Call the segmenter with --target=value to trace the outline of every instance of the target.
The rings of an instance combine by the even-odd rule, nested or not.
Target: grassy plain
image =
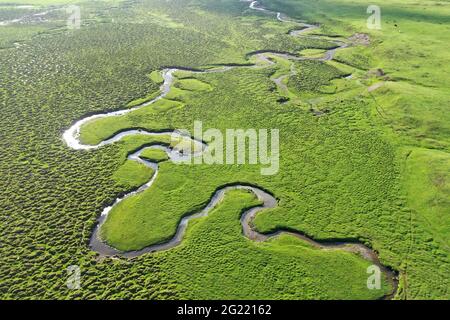
[[[71,123],[89,113],[123,108],[146,100],[159,89],[158,69],[168,66],[198,67],[223,63],[248,63],[246,53],[263,49],[298,52],[328,48],[329,41],[296,39],[286,34],[291,26],[246,9],[247,3],[228,1],[142,1],[81,3],[90,14],[80,30],[65,31],[62,18],[53,23],[0,27],[3,48],[0,52],[0,105],[6,116],[0,119],[0,186],[1,238],[0,297],[5,298],[96,298],[117,299],[146,298],[380,298],[387,290],[370,291],[365,288],[367,262],[354,254],[318,251],[289,236],[258,245],[242,237],[238,217],[243,208],[256,204],[249,194],[234,191],[210,216],[191,223],[184,244],[170,251],[146,255],[133,260],[100,258],[86,246],[98,215],[116,196],[149,181],[152,171],[125,159],[129,152],[155,140],[137,136],[94,151],[82,152],[68,149],[61,140],[61,134]],[[449,58],[446,51],[448,2],[400,3],[382,1],[383,31],[366,31],[364,1],[310,1],[276,0],[262,2],[290,15],[322,23],[321,34],[349,36],[356,32],[368,32],[372,45],[347,49],[335,57],[340,62],[295,65],[302,73],[287,80],[290,102],[283,105],[271,77],[285,73],[290,64],[281,61],[269,69],[239,69],[208,75],[180,75],[170,96],[154,105],[118,118],[98,121],[82,127],[82,140],[94,144],[123,128],[140,127],[151,129],[192,128],[193,120],[202,120],[205,128],[279,128],[281,136],[280,172],[275,176],[261,177],[258,166],[189,166],[160,162],[160,174],[152,188],[115,206],[101,233],[113,245],[126,251],[170,238],[182,216],[203,206],[217,187],[230,182],[254,183],[274,192],[280,207],[260,213],[255,222],[258,230],[295,229],[321,240],[346,239],[363,241],[379,252],[383,263],[401,272],[401,288],[397,298],[448,298],[449,251],[448,246],[448,115],[443,107],[448,103],[449,76],[442,71]],[[82,290],[66,290],[66,266],[78,264],[82,271]],[[367,71],[382,67],[388,78],[380,78]],[[333,78],[350,70],[356,75],[352,80]],[[367,88],[380,80],[387,84],[369,94]],[[315,116],[309,109],[330,110],[325,116]],[[23,40],[24,47],[11,45],[15,40]]]
[[[402,178],[400,193],[405,199],[405,216],[410,211],[411,226],[408,258],[403,263],[405,286],[403,293],[405,298],[425,298],[448,297],[449,282],[443,278],[449,267],[448,227],[450,223],[449,208],[449,158],[450,118],[445,109],[450,100],[448,92],[450,77],[443,69],[449,63],[450,57],[446,48],[449,41],[450,15],[450,1],[426,1],[419,3],[412,1],[379,1],[375,3],[381,8],[381,30],[369,30],[366,25],[368,4],[364,1],[330,0],[321,0],[313,2],[285,0],[263,1],[265,6],[275,8],[284,7],[292,16],[322,23],[322,29],[317,32],[346,36],[356,33],[364,33],[370,35],[370,44],[345,49],[337,53],[335,60],[346,63],[366,72],[359,72],[354,79],[368,88],[375,83],[384,82],[381,87],[363,96],[372,100],[373,124],[385,129],[385,135],[395,148]],[[374,76],[374,69],[383,69],[383,76]],[[429,277],[429,283],[416,280]]]

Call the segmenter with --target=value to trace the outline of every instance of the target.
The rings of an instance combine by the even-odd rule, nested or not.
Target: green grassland
[[[384,282],[382,289],[373,291],[366,288],[368,262],[355,254],[315,249],[288,235],[259,244],[242,237],[239,216],[245,208],[258,204],[251,194],[235,190],[207,217],[191,222],[182,245],[169,251],[143,255],[133,260],[101,258],[87,247],[99,213],[118,196],[147,182],[153,171],[126,158],[129,153],[157,141],[168,143],[168,138],[133,136],[98,150],[83,152],[66,148],[60,134],[76,120],[88,114],[135,105],[156,95],[161,79],[158,70],[168,66],[198,67],[226,63],[249,63],[246,53],[258,50],[274,50],[315,54],[333,45],[329,41],[290,37],[287,33],[292,26],[247,9],[248,4],[233,0],[211,1],[149,1],[82,2],[90,17],[80,30],[66,31],[58,16],[47,24],[0,27],[0,34],[5,44],[0,53],[0,105],[6,116],[0,118],[1,230],[0,298],[126,299],[215,298],[376,299],[390,290]],[[203,207],[217,188],[231,182],[251,183],[272,191],[279,201],[277,208],[260,212],[254,222],[259,231],[282,229],[298,230],[318,240],[348,239],[364,242],[379,252],[381,262],[401,273],[398,299],[448,298],[449,247],[448,116],[445,110],[449,77],[442,71],[450,56],[445,51],[448,2],[399,3],[382,1],[385,11],[382,31],[365,30],[365,5],[363,1],[314,1],[275,0],[263,1],[264,5],[323,25],[317,33],[347,37],[359,31],[371,34],[371,44],[342,50],[333,62],[298,62],[294,66],[298,73],[286,79],[289,92],[279,92],[271,79],[290,70],[290,62],[279,58],[273,66],[259,69],[239,68],[222,73],[200,74],[180,72],[169,95],[155,104],[120,117],[97,120],[82,127],[81,138],[86,143],[95,144],[124,128],[139,127],[153,130],[184,128],[191,130],[195,119],[203,121],[203,128],[280,128],[280,172],[273,176],[261,176],[259,165],[175,165],[157,150],[145,150],[143,157],[160,161],[160,173],[151,188],[114,206],[100,233],[109,244],[123,250],[136,249],[171,238],[181,217]],[[77,264],[82,270],[82,290],[66,289],[67,266]],[[368,94],[367,88],[378,81],[386,81],[384,86]],[[367,70],[382,68],[386,75],[380,78]],[[330,111],[322,117],[310,112],[311,108]],[[24,47],[11,46],[17,37],[24,41]],[[287,104],[279,104],[281,96],[290,98]],[[350,72],[353,79],[341,79]]]
[[[368,5],[365,1],[327,0],[311,2],[303,1],[276,0],[263,2],[266,7],[284,7],[292,16],[322,23],[321,33],[349,36],[355,33],[367,33],[370,37],[370,45],[353,47],[338,52],[335,59],[362,70],[382,69],[385,76],[377,77],[370,72],[357,72],[354,79],[366,87],[380,81],[386,81],[382,87],[366,95],[372,100],[373,123],[385,129],[386,138],[396,147],[396,157],[402,173],[401,193],[410,212],[411,224],[409,258],[404,263],[404,277],[407,287],[403,292],[406,298],[417,298],[448,297],[449,281],[433,273],[448,270],[449,249],[447,239],[447,228],[450,223],[448,185],[450,168],[448,163],[449,155],[449,114],[444,110],[450,99],[447,88],[450,84],[450,76],[442,69],[450,60],[447,48],[450,20],[450,3],[446,1],[426,1],[419,3],[412,1],[380,1],[376,3],[381,9],[381,30],[371,30],[366,27],[366,9]],[[412,283],[419,277],[426,278],[432,274],[429,283]],[[431,294],[434,285],[442,294]],[[432,264],[432,256],[441,257],[438,262]]]
[[[253,194],[243,191],[232,191],[227,194],[223,203],[206,217],[192,223],[185,241],[181,246],[170,251],[158,253],[173,275],[177,275],[181,284],[179,288],[183,298],[198,299],[312,299],[345,299],[352,296],[362,299],[374,299],[379,297],[379,292],[367,290],[365,283],[367,277],[366,268],[371,264],[350,253],[317,250],[311,247],[295,237],[283,235],[266,243],[256,243],[242,237],[239,219],[241,210],[256,204]],[[390,290],[384,283],[381,291],[386,293]],[[324,274],[332,276],[324,282]],[[320,265],[320,271],[315,267]]]

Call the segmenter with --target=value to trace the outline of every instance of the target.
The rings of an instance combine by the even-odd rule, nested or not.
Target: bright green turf
[[[198,80],[194,78],[186,78],[178,81],[175,85],[176,88],[179,88],[184,90],[195,91],[206,91],[211,90],[211,86],[208,84]]]
[[[448,281],[442,280],[449,267],[448,227],[450,223],[447,215],[449,196],[446,188],[448,177],[448,163],[450,123],[449,113],[445,111],[449,98],[450,75],[443,71],[450,60],[448,52],[450,18],[450,3],[446,1],[391,1],[383,0],[376,3],[381,8],[382,30],[368,30],[366,24],[368,3],[364,1],[337,0],[333,1],[320,0],[313,2],[290,0],[263,1],[264,5],[289,11],[291,16],[321,22],[323,33],[349,36],[354,33],[368,33],[371,45],[348,48],[337,53],[336,59],[362,69],[381,68],[387,75],[376,79],[369,73],[358,72],[354,79],[367,87],[378,81],[388,81],[385,85],[368,95],[372,100],[374,124],[381,124],[390,140],[397,146],[398,162],[402,168],[401,193],[405,195],[406,205],[403,212],[411,219],[409,257],[402,263],[404,286],[400,295],[405,298],[419,298],[448,297]]]
[[[432,231],[434,237],[443,244],[443,248],[449,249],[450,223],[450,218],[448,214],[448,209],[450,206],[450,187],[449,183],[450,173],[450,156],[446,153],[441,151],[418,148],[408,149],[405,173],[405,186],[408,193],[408,199],[411,206],[417,213],[423,221]]]
[[[151,161],[158,162],[164,161],[168,159],[167,153],[163,150],[157,149],[145,149],[145,150],[141,152],[140,157],[147,160]]]
[[[153,170],[140,163],[133,161],[129,160],[124,163],[114,174],[114,178],[118,184],[122,185],[129,188],[135,185],[141,185],[147,182],[153,174]]]

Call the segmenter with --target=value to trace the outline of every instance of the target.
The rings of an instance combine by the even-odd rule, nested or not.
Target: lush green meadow
[[[370,35],[370,45],[353,47],[340,51],[336,56],[336,60],[369,71],[356,77],[357,81],[367,86],[381,81],[383,85],[365,96],[373,101],[371,121],[385,131],[386,138],[395,147],[397,161],[401,171],[400,197],[406,200],[404,210],[408,210],[411,219],[410,246],[407,259],[403,263],[405,289],[405,298],[448,297],[449,282],[445,275],[449,267],[448,227],[450,223],[449,160],[450,114],[445,111],[450,99],[448,92],[450,77],[444,70],[450,59],[447,48],[449,40],[450,6],[449,1],[426,1],[419,3],[412,1],[378,1],[381,11],[381,30],[371,30],[366,27],[366,9],[368,5],[365,1],[349,1],[345,0],[305,2],[301,1],[262,1],[268,7],[284,7],[294,16],[322,23],[322,32],[347,36],[360,31]],[[372,71],[376,68],[382,68],[384,75],[377,77]],[[427,282],[417,281],[418,277],[429,280]]]
[[[234,0],[106,1],[36,1],[40,7],[78,3],[81,7],[82,29],[66,31],[64,10],[54,14],[46,23],[0,26],[0,105],[4,114],[0,119],[0,238],[0,297],[8,299],[45,298],[79,299],[262,298],[287,299],[378,299],[391,290],[385,280],[381,290],[368,290],[366,286],[368,260],[350,252],[317,250],[296,238],[286,235],[260,244],[243,237],[238,217],[245,209],[259,204],[251,193],[233,190],[209,216],[191,222],[180,247],[132,259],[100,257],[87,246],[99,213],[118,196],[147,182],[155,172],[127,158],[128,154],[147,144],[169,143],[169,137],[130,136],[113,145],[90,151],[70,150],[60,136],[75,121],[91,113],[130,107],[154,97],[162,80],[159,71],[168,66],[197,68],[221,64],[249,64],[249,51],[274,50],[319,57],[333,42],[287,35],[295,24],[277,22],[274,17],[248,10],[248,4]],[[219,73],[200,74],[179,71],[169,95],[154,104],[119,117],[96,120],[82,127],[81,140],[93,145],[121,130],[134,127],[155,130],[185,128],[192,132],[194,120],[203,121],[203,129],[252,128],[278,128],[280,132],[280,170],[275,176],[260,175],[261,165],[176,165],[158,150],[147,149],[141,157],[159,162],[159,174],[151,188],[116,205],[99,232],[107,243],[121,250],[137,249],[172,238],[181,217],[203,208],[217,188],[230,183],[254,184],[272,192],[278,200],[278,208],[260,212],[253,223],[261,233],[282,229],[297,230],[317,240],[344,240],[364,242],[378,252],[381,262],[400,273],[399,299],[449,299],[449,244],[449,117],[448,112],[450,76],[443,71],[450,58],[447,51],[450,2],[381,1],[382,30],[366,29],[366,2],[341,0],[331,1],[274,0],[262,2],[265,6],[322,26],[313,33],[347,38],[356,33],[369,33],[370,45],[356,45],[338,52],[333,62],[297,61],[292,66],[296,73],[283,80],[288,90],[280,91],[272,80],[290,72],[292,61],[274,57],[275,64],[262,68],[237,68]],[[70,290],[65,286],[68,265],[79,265],[82,273],[81,290]],[[5,5],[14,1],[0,1],[0,22],[21,13]],[[368,88],[381,81],[383,86],[369,92]]]

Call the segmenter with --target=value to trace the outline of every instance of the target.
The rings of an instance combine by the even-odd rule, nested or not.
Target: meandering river
[[[196,213],[183,217],[178,225],[175,235],[169,240],[163,243],[148,246],[140,250],[124,252],[118,250],[106,244],[99,236],[99,231],[113,207],[125,199],[142,192],[151,187],[158,175],[158,163],[146,160],[139,156],[145,149],[154,148],[165,151],[169,157],[169,161],[181,161],[195,155],[184,154],[162,144],[143,147],[128,156],[129,160],[136,161],[154,170],[154,174],[150,180],[136,190],[116,199],[112,205],[104,208],[99,218],[90,240],[90,247],[101,255],[106,256],[119,256],[131,258],[147,253],[170,249],[181,243],[190,220],[205,216],[222,201],[228,191],[232,189],[243,189],[255,194],[263,204],[245,211],[240,220],[244,236],[254,241],[260,242],[278,236],[283,233],[289,234],[302,239],[314,247],[325,250],[343,250],[357,253],[379,267],[386,275],[393,288],[393,292],[384,298],[390,298],[395,295],[398,285],[396,273],[381,264],[375,251],[361,243],[345,242],[318,242],[301,233],[281,230],[270,234],[262,234],[252,228],[252,221],[259,211],[277,207],[277,202],[274,196],[256,186],[239,184],[224,186],[216,190],[209,202],[203,209]],[[80,130],[83,125],[94,120],[110,117],[118,117],[153,104],[168,94],[174,81],[174,74],[180,68],[166,68],[161,71],[163,82],[160,88],[160,93],[156,98],[132,108],[88,116],[76,122],[64,132],[63,139],[69,148],[80,150],[90,150],[114,143],[129,135],[170,136],[189,140],[198,147],[194,150],[207,150],[207,145],[202,142],[175,130],[171,131],[157,132],[132,129],[123,131],[95,145],[87,145],[82,143],[80,139]],[[293,54],[268,51],[251,53],[260,64],[240,66],[223,65],[213,69],[197,70],[190,70],[196,73],[224,72],[234,68],[262,68],[275,63],[268,56],[277,56],[291,60],[332,60],[337,50],[349,46],[346,42],[335,40],[336,48],[329,50],[320,58],[313,58],[301,57]],[[257,1],[247,1],[250,9],[276,16],[280,22],[297,23],[299,28],[290,32],[291,36],[306,36],[306,33],[318,28],[318,26],[296,21],[279,12],[274,12],[260,6]],[[289,73],[273,80],[280,89],[287,89],[282,80],[289,75]],[[317,36],[308,36],[312,38],[321,38]],[[291,67],[291,74],[296,71]]]

